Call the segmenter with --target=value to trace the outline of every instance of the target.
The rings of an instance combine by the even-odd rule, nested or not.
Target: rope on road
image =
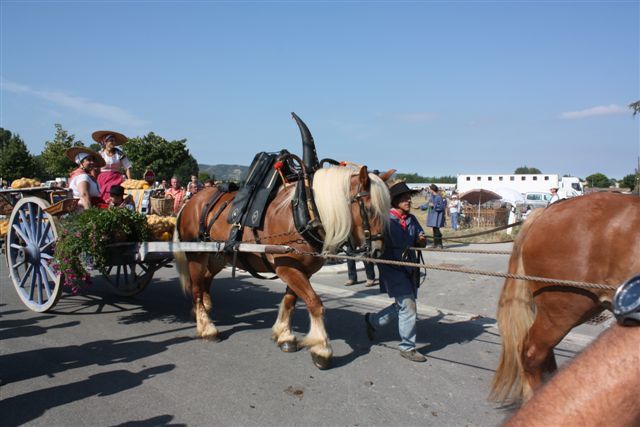
[[[462,249],[450,249],[434,248],[430,248],[410,247],[409,250],[426,251],[432,252],[451,253],[463,253],[486,254],[510,255],[512,251],[490,251],[484,250]]]

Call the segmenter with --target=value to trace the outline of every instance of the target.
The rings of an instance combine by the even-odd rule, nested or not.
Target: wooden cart
[[[63,292],[61,274],[55,270],[52,264],[55,246],[60,230],[58,216],[73,211],[77,200],[67,198],[51,204],[53,190],[39,189],[0,190],[0,196],[12,200],[13,207],[4,246],[11,280],[22,302],[30,309],[37,312],[45,312],[53,308]],[[173,251],[190,252],[221,252],[225,250],[225,243],[221,242],[128,242],[109,245],[106,270],[103,276],[106,282],[116,294],[123,296],[133,296],[145,289],[158,269],[168,265],[173,259]],[[233,246],[234,250],[240,252],[265,253],[287,253],[293,250],[290,246],[241,243]]]

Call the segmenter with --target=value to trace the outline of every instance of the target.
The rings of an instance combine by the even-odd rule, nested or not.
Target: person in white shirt
[[[560,200],[558,193],[558,188],[554,188],[556,187],[550,189],[552,196],[550,200],[549,205],[554,203]]]
[[[104,166],[104,161],[100,155],[94,151],[84,147],[72,147],[65,152],[66,156],[77,164],[78,168],[71,173],[69,179],[69,188],[72,190],[74,198],[79,199],[78,206],[78,210],[87,209],[93,205],[97,206],[105,201],[100,196],[100,190],[96,180],[92,177],[91,172],[93,168]]]
[[[451,221],[451,226],[452,230],[457,230],[458,226],[458,217],[460,209],[460,202],[457,195],[453,194],[450,201],[449,206],[449,210]]]

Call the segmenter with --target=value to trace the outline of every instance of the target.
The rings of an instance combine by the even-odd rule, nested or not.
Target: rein
[[[370,223],[368,214],[363,199],[365,197],[370,197],[370,191],[360,191],[360,184],[359,184],[355,194],[351,199],[351,203],[358,203],[363,227],[363,233],[365,237],[365,244],[361,247],[351,244],[352,249],[350,253],[367,253],[372,249],[374,241],[381,240],[383,239],[383,234],[379,233],[372,235],[370,228]]]

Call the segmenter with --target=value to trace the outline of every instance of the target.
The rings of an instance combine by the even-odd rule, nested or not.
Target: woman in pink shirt
[[[102,199],[108,199],[110,194],[110,188],[115,185],[120,185],[123,181],[122,168],[124,170],[128,179],[132,179],[131,163],[122,150],[116,147],[127,142],[127,137],[117,132],[104,130],[102,131],[97,131],[92,134],[92,138],[101,145],[100,155],[105,162],[105,164],[101,169],[98,179]]]

